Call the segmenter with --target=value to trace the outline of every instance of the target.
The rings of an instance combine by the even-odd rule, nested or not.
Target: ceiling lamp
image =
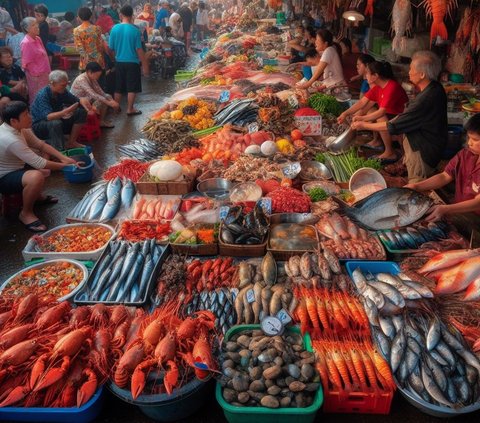
[[[365,20],[365,16],[356,10],[348,10],[343,13],[342,16],[345,19],[352,22],[359,22]]]

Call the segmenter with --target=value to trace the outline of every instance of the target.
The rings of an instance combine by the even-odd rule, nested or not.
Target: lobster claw
[[[154,359],[150,359],[143,362],[138,365],[133,372],[131,380],[131,392],[133,399],[136,399],[142,392],[146,384],[146,376],[145,371],[158,364],[158,360]]]
[[[14,404],[17,403],[25,398],[31,391],[29,387],[30,386],[24,385],[22,386],[18,386],[12,390],[4,400],[0,403],[0,407],[6,407]]]
[[[98,381],[95,372],[88,368],[83,371],[83,375],[87,376],[87,381],[82,384],[77,393],[77,407],[81,407],[84,404],[89,401],[96,391],[98,386]]]
[[[33,392],[36,392],[40,390],[48,387],[52,385],[57,382],[65,376],[70,366],[70,359],[67,355],[63,359],[61,367],[49,369],[42,377],[36,380],[39,380],[33,389]]]
[[[168,362],[167,360],[167,370],[164,377],[164,384],[166,391],[169,395],[172,393],[173,389],[177,384],[179,375],[178,367],[174,361],[169,360]]]

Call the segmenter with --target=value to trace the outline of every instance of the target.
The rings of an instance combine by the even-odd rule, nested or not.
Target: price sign
[[[236,301],[235,300],[238,295],[239,291],[237,288],[233,288],[232,290],[231,288],[232,301]]]
[[[224,90],[226,91],[222,91],[219,97],[219,102],[221,103],[225,103],[229,101],[230,99],[230,91],[228,90]]]
[[[285,309],[281,309],[277,314],[276,317],[281,321],[283,325],[285,325],[291,322],[292,320],[291,316],[289,314]]]
[[[247,125],[248,131],[250,133],[258,132],[259,128],[258,123],[254,122],[251,123]]]
[[[270,215],[272,211],[272,207],[271,198],[263,198],[259,200],[258,199],[257,203],[263,210],[265,214]]]
[[[254,291],[255,290],[251,289],[246,292],[247,303],[251,303],[255,302],[255,296]]]
[[[230,208],[229,206],[221,206],[219,209],[219,216],[220,220],[221,220],[225,219],[227,215]]]

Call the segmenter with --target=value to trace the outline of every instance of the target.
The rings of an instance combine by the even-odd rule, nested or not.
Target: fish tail
[[[448,34],[447,29],[443,20],[441,21],[435,21],[435,19],[432,23],[431,29],[430,36],[431,41],[433,41],[437,35],[441,37],[444,40],[448,39]]]

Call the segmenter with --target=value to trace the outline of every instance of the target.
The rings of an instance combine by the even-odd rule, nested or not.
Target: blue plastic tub
[[[100,413],[102,408],[103,398],[103,389],[101,386],[91,399],[87,403],[80,407],[60,408],[47,408],[33,407],[29,408],[21,407],[10,407],[0,408],[0,421],[7,421],[42,422],[76,423],[86,423],[95,420]]]
[[[389,261],[349,261],[345,263],[345,267],[350,277],[352,277],[352,272],[359,267],[363,274],[369,273],[373,274],[382,273],[386,273],[397,274],[401,272],[401,270],[397,263]]]
[[[175,389],[171,395],[166,394],[150,395],[141,395],[134,401],[129,390],[119,388],[113,382],[107,385],[110,391],[122,400],[130,404],[138,406],[142,413],[154,420],[164,422],[172,422],[187,418],[193,414],[203,406],[207,401],[211,393],[213,386],[213,382],[203,382],[195,379],[190,382],[179,389]]]
[[[86,154],[72,156],[70,157],[79,162],[83,162],[85,164],[81,167],[79,167],[72,165],[67,166],[63,168],[63,172],[65,177],[68,182],[73,183],[85,183],[89,182],[93,179],[93,175],[94,161],[90,156]]]

